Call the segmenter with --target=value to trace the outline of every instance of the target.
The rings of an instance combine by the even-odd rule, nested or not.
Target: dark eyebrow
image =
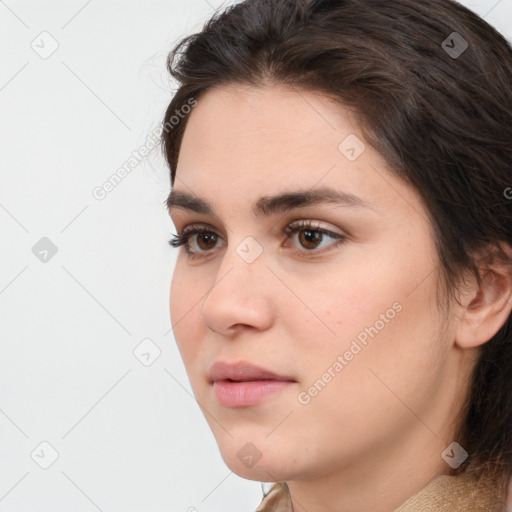
[[[307,190],[289,191],[272,196],[263,196],[257,199],[252,208],[253,213],[257,216],[270,216],[279,213],[285,213],[294,209],[322,203],[333,204],[340,206],[362,207],[372,209],[371,206],[359,197],[350,193],[323,187],[325,188],[315,188]],[[166,202],[169,213],[174,209],[178,208],[216,217],[215,209],[208,201],[204,199],[189,193],[176,190],[172,190]]]

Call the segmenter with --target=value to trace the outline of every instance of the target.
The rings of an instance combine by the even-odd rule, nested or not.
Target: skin
[[[190,237],[191,250],[204,251],[192,259],[181,247],[171,283],[170,307],[174,334],[195,395],[214,434],[224,461],[238,476],[259,481],[287,481],[296,511],[389,512],[403,503],[435,477],[452,471],[440,454],[454,439],[459,410],[468,389],[469,378],[479,346],[493,335],[507,317],[507,307],[502,304],[489,314],[486,293],[479,295],[470,287],[461,295],[462,307],[453,302],[450,314],[437,310],[438,262],[429,216],[417,192],[392,174],[382,157],[370,146],[352,163],[337,148],[350,133],[365,141],[351,114],[322,95],[273,85],[254,87],[234,85],[208,91],[191,113],[183,139],[174,189],[194,194],[210,201],[218,217],[172,207],[170,213],[178,234],[192,224],[206,225],[219,238],[212,245],[198,245],[198,235]],[[255,406],[235,409],[220,406],[206,377],[210,365],[216,360],[250,362],[297,381]],[[313,205],[268,217],[256,216],[250,207],[258,198],[287,190],[311,189],[323,186],[354,194],[369,204],[369,208],[329,204]],[[305,405],[298,401],[299,393],[306,391],[350,348],[352,341],[398,302],[402,309]],[[325,235],[317,250],[302,246],[300,232],[287,236],[283,228],[296,220],[307,220],[347,237],[343,244]],[[249,264],[235,250],[248,235],[255,239],[264,252]],[[250,469],[236,455],[250,441],[262,455]],[[469,318],[466,306],[471,303],[473,316]]]

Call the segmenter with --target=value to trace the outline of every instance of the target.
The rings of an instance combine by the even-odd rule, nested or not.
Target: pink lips
[[[208,377],[217,399],[221,405],[232,408],[241,407],[246,407],[258,404],[271,395],[297,382],[289,377],[280,375],[265,369],[248,363],[242,362],[230,364],[219,361],[213,364],[208,373]]]

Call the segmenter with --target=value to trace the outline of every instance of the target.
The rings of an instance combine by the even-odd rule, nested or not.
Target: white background
[[[0,512],[89,512],[170,511],[175,512],[254,511],[261,500],[261,484],[238,478],[222,461],[214,439],[192,395],[172,334],[168,306],[169,288],[176,252],[166,244],[174,229],[163,205],[170,188],[168,171],[157,148],[130,172],[120,184],[99,201],[91,193],[114,174],[156,129],[171,98],[172,86],[165,71],[165,55],[182,36],[199,30],[222,2],[218,0],[115,1],[111,0],[24,1],[0,1],[0,176]],[[512,39],[512,0],[463,2]],[[153,356],[158,346],[162,354],[148,367],[135,358],[133,349],[149,337]],[[42,263],[31,250],[45,236],[57,247],[57,254]],[[59,458],[46,470],[37,465],[51,462],[52,450],[43,441],[55,448]],[[39,54],[52,49],[52,44],[59,47],[45,60]]]

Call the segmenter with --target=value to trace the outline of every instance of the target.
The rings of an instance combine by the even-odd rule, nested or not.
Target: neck
[[[397,508],[437,476],[450,473],[451,469],[440,456],[448,443],[432,436],[427,440],[418,438],[415,434],[406,443],[402,438],[397,445],[389,446],[385,453],[368,453],[362,456],[358,464],[352,464],[335,472],[329,473],[315,480],[289,481],[288,486],[290,491],[294,512],[369,512],[389,512]],[[428,458],[425,453],[433,454]]]
[[[364,452],[340,466],[339,460],[331,460],[322,467],[323,474],[317,473],[315,479],[300,479],[287,481],[295,512],[369,512],[390,512],[400,506],[437,476],[450,474],[454,471],[441,457],[442,452],[455,440],[456,420],[460,412],[460,396],[466,396],[467,390],[466,372],[458,370],[453,378],[455,366],[469,364],[461,353],[453,353],[452,364],[440,378],[440,384],[435,394],[431,397],[422,410],[414,411],[405,406],[403,417],[398,419],[401,426],[387,443],[380,439],[366,448]],[[389,420],[397,423],[397,418],[393,418]],[[384,423],[381,428],[387,429]]]

